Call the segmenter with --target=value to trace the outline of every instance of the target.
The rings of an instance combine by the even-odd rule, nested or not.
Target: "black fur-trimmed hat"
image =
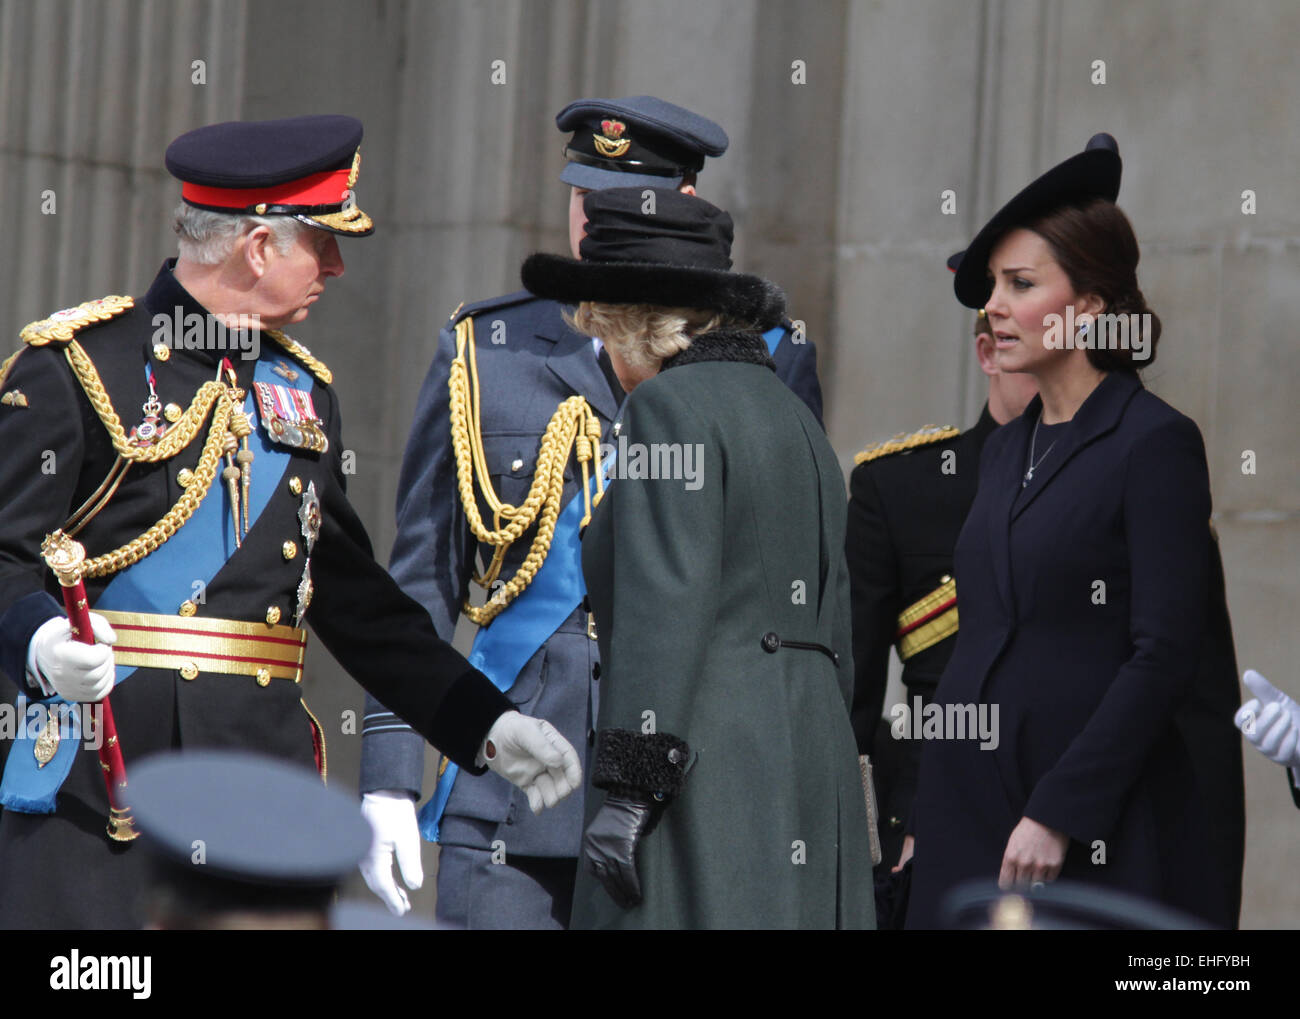
[[[586,235],[579,244],[580,260],[549,254],[535,254],[526,259],[520,271],[524,287],[534,294],[572,305],[583,301],[697,308],[719,312],[765,329],[780,323],[786,305],[783,290],[758,276],[730,271],[733,224],[728,213],[699,198],[666,188],[616,188],[589,192],[583,201],[587,216]]]
[[[1119,193],[1122,167],[1116,140],[1110,134],[1098,133],[1089,140],[1084,150],[1041,175],[1008,201],[982,228],[966,249],[956,266],[949,259],[949,267],[955,270],[954,290],[958,300],[967,307],[978,309],[987,303],[993,287],[988,277],[988,260],[994,246],[1007,232],[1060,208],[1085,204],[1092,199],[1102,198],[1114,203]]]

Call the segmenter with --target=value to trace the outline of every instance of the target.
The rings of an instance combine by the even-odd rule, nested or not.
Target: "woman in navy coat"
[[[962,705],[982,705],[996,724],[995,739],[957,738],[951,728],[925,743],[912,829],[916,837],[908,928],[941,926],[943,897],[964,880],[997,878],[1004,888],[1065,878],[1100,885],[1195,913],[1198,886],[1209,879],[1204,846],[1211,820],[1192,771],[1192,752],[1174,721],[1196,668],[1211,582],[1210,494],[1203,441],[1195,423],[1145,390],[1136,372],[1153,358],[1160,322],[1147,308],[1136,280],[1138,249],[1130,224],[1115,205],[1121,165],[1113,138],[1100,134],[1086,150],[1039,178],[1002,209],[970,244],[954,283],[962,303],[988,309],[1001,371],[1034,374],[1040,393],[1021,416],[991,435],[982,454],[977,495],[955,550],[955,567],[961,624],[957,645],[935,695],[950,720]],[[1138,327],[1121,336],[1111,327],[1117,314]]]

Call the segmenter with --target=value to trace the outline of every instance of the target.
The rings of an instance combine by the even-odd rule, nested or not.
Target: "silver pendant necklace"
[[[1033,478],[1036,469],[1050,453],[1056,444],[1056,438],[1037,461],[1033,460],[1038,430],[1042,417],[1042,410],[1036,420],[1034,430],[1031,437],[1031,445],[1028,460],[1029,465],[1022,481],[1022,489],[1026,487]]]

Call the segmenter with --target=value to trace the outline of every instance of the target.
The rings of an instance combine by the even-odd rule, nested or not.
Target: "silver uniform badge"
[[[310,482],[302,497],[301,503],[298,514],[306,552],[309,556],[320,533],[322,518],[320,501],[314,486],[314,482]]]

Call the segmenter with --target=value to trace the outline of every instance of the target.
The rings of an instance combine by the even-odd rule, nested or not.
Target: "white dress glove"
[[[534,814],[539,814],[544,807],[551,807],[578,788],[582,780],[581,764],[573,747],[549,722],[513,711],[502,713],[493,725],[479,753],[479,761],[524,791]]]
[[[1276,763],[1293,768],[1300,767],[1300,706],[1290,697],[1273,687],[1265,677],[1253,670],[1246,670],[1242,680],[1255,696],[1240,708],[1234,718],[1234,722],[1246,738],[1257,750]]]
[[[98,613],[90,613],[93,633],[98,643],[91,645],[72,640],[70,623],[65,617],[53,617],[39,627],[30,641],[26,661],[26,670],[29,680],[40,687],[46,697],[57,695],[71,702],[98,702],[110,693],[115,683],[115,666],[111,645],[116,642],[116,635],[108,621]]]
[[[423,882],[420,839],[414,801],[409,793],[399,790],[382,790],[363,794],[361,814],[371,826],[373,837],[370,849],[359,865],[363,877],[370,890],[381,899],[394,915],[400,916],[411,910],[410,900],[406,889],[418,890]],[[394,854],[405,889],[394,880],[392,867]]]

